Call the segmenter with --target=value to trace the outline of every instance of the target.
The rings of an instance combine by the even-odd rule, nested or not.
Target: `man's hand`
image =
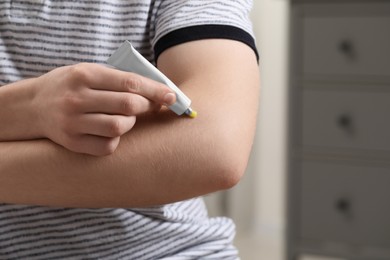
[[[100,156],[110,154],[115,150],[119,143],[120,136],[132,129],[135,123],[137,115],[159,110],[163,104],[170,105],[175,102],[175,95],[169,88],[162,84],[132,73],[124,72],[95,64],[84,63],[75,65],[62,67],[56,69],[35,79],[34,86],[36,94],[33,101],[33,107],[38,116],[38,125],[42,135],[72,151]]]

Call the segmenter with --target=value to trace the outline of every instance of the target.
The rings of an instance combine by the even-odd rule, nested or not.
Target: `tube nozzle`
[[[194,118],[197,117],[197,112],[191,108],[188,108],[185,112],[185,114],[189,116],[190,118]]]

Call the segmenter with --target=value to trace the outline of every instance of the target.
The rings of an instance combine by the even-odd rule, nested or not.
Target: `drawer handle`
[[[338,117],[337,122],[340,127],[347,128],[351,127],[352,123],[352,119],[350,115],[344,114],[343,114]]]
[[[356,54],[355,48],[353,43],[351,40],[345,39],[346,40],[342,40],[338,45],[338,48],[340,52],[346,56],[351,59],[355,58]]]
[[[337,210],[344,213],[345,212],[346,212],[350,211],[351,207],[350,201],[347,199],[343,198],[336,200],[335,206]]]
[[[339,198],[335,203],[335,209],[340,213],[346,218],[348,219],[352,219],[353,215],[352,214],[352,204],[350,200],[346,198]]]
[[[349,134],[353,134],[354,132],[354,124],[352,116],[348,114],[342,114],[338,116],[336,120],[336,124],[345,131]]]

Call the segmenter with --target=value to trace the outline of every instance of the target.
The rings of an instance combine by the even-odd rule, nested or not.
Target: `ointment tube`
[[[174,91],[176,95],[176,102],[172,105],[168,108],[178,115],[186,114],[192,118],[196,117],[197,113],[190,107],[191,101],[178,87],[161,72],[138,52],[131,44],[129,41],[125,41],[110,57],[107,61],[108,64],[120,70],[124,71],[133,72],[140,75],[144,76],[167,85],[170,89]]]

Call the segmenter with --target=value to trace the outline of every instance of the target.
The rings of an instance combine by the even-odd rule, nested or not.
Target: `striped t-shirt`
[[[156,60],[159,54],[169,47],[188,41],[210,38],[224,38],[242,41],[256,51],[248,15],[252,4],[252,0],[219,0],[215,1],[197,0],[88,0],[84,1],[68,0],[0,0],[0,86],[25,78],[38,76],[51,70],[56,67],[83,62],[92,62],[104,64],[109,56],[126,40],[130,41],[142,54],[152,62]],[[209,218],[201,197],[181,202],[148,208],[113,208],[91,209],[58,208],[35,206],[0,204],[0,259],[238,259],[237,251],[232,244],[234,236],[234,225],[229,218]]]

